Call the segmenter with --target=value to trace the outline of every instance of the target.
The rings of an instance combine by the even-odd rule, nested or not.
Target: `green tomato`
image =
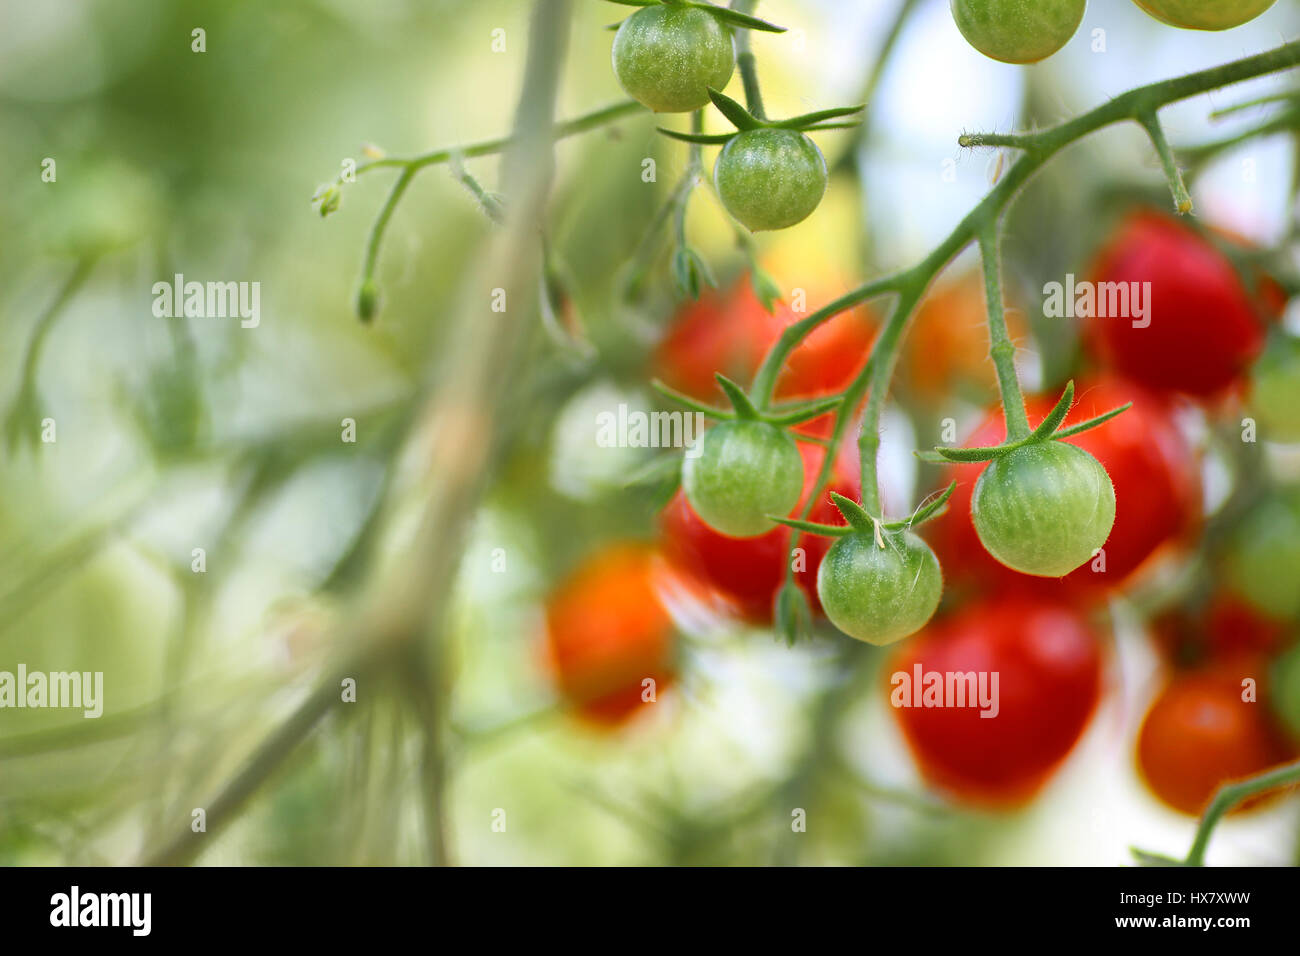
[[[1115,519],[1115,496],[1112,483],[1103,465],[1084,449],[1056,440],[1025,445],[990,463],[979,477],[972,498],[972,519],[981,542],[995,558],[1012,569],[1031,575],[1059,578],[1083,564],[1106,542]]]
[[[753,232],[786,228],[804,220],[817,208],[827,188],[828,176],[826,162],[820,150],[808,136],[796,130],[762,128],[739,133],[726,143],[715,164],[714,179],[720,198],[731,215]]]
[[[1229,586],[1261,611],[1281,619],[1300,617],[1300,494],[1293,490],[1289,494],[1270,497],[1260,502],[1244,515],[1231,536],[1225,557],[1225,577]]]
[[[927,544],[910,531],[882,532],[883,548],[872,535],[855,533],[837,539],[821,562],[817,579],[818,597],[829,620],[839,629],[850,636],[873,645],[887,645],[915,633],[931,618],[939,602],[943,587],[941,568],[934,553]]]
[[[1294,738],[1300,741],[1300,645],[1296,645],[1280,656],[1273,664],[1271,672],[1270,691],[1273,709],[1283,724]]]
[[[729,82],[735,67],[735,55],[730,29],[713,15],[699,8],[656,5],[635,12],[623,22],[616,34],[612,51],[613,68],[621,84],[628,94],[655,112],[681,112],[699,109],[710,102],[709,87],[720,90]]]
[[[797,506],[802,493],[804,473],[802,460],[794,440],[786,431],[770,424],[753,420],[724,422],[706,431],[700,440],[699,454],[687,454],[683,469],[683,487],[689,503],[703,521],[724,535],[741,538],[757,536],[771,531],[775,526],[768,515],[786,516]]]
[[[147,172],[110,160],[49,185],[50,204],[42,237],[55,252],[78,257],[91,257],[115,253],[134,244],[164,221],[163,203],[154,180]]]
[[[1255,18],[1272,6],[1275,0],[1133,0],[1139,7],[1155,18],[1175,27],[1215,31],[1230,29],[1241,25]]]
[[[1259,425],[1259,437],[1269,441],[1286,442],[1300,442],[1300,339],[1287,337],[1277,339],[1269,345],[1252,372],[1249,412]]]
[[[1064,46],[1076,32],[1085,12],[1086,0],[951,0],[951,10],[957,26],[967,41],[986,56],[1006,63],[1021,64],[1038,62],[1052,55]]]

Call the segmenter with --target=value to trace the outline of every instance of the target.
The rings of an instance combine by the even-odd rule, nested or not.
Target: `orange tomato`
[[[655,588],[655,553],[637,545],[617,544],[598,551],[569,576],[549,597],[546,608],[548,648],[559,691],[581,716],[599,724],[616,725],[631,717],[642,704],[643,679],[652,678],[660,690],[671,681],[675,627]]]
[[[1141,775],[1153,793],[1165,804],[1185,814],[1199,815],[1222,784],[1259,773],[1293,755],[1273,722],[1265,702],[1243,700],[1242,677],[1262,678],[1266,667],[1260,661],[1242,657],[1211,672],[1191,672],[1174,677],[1162,691],[1146,715],[1139,735],[1137,757]],[[1240,810],[1257,803],[1258,799],[1243,804]]]

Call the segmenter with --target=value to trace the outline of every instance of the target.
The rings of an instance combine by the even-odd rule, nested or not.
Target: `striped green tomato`
[[[1057,441],[1045,441],[1022,446],[991,462],[980,475],[972,497],[971,516],[980,541],[994,558],[1012,569],[1027,574],[1048,577],[1061,577],[1088,561],[1106,541],[1115,519],[1115,494],[1109,475],[1099,461],[1084,449]]]
[[[699,447],[686,456],[683,468],[683,490],[691,506],[705,523],[725,535],[739,538],[754,537],[771,531],[775,526],[769,516],[788,516],[798,503],[803,489],[804,471],[802,459],[794,440],[785,430],[764,422],[750,420],[724,422],[711,428],[701,437]]]
[[[1085,12],[1086,0],[951,0],[951,10],[957,26],[967,41],[984,55],[1003,62],[1017,64],[1034,63],[1051,56],[1065,45],[1077,30]]]
[[[785,129],[761,128],[738,133],[722,149],[715,165],[714,178],[718,193],[729,213],[752,232],[783,229],[806,219],[819,205],[827,188],[828,174],[824,156],[814,142],[802,132]]]
[[[827,616],[836,627],[851,637],[875,645],[891,644],[916,632],[928,622],[938,605],[943,585],[941,569],[935,554],[926,543],[910,531],[882,532],[880,542],[871,534],[854,533],[837,538],[819,567],[817,582],[818,597]]]
[[[684,112],[701,108],[710,102],[709,87],[721,90],[728,84],[735,67],[735,53],[730,29],[711,13],[698,8],[655,5],[638,10],[623,22],[616,34],[612,51],[613,68],[621,84],[628,94],[655,112]]]
[[[1175,27],[1212,31],[1221,31],[1239,26],[1257,17],[1272,6],[1276,0],[1134,0],[1139,7],[1155,18]]]

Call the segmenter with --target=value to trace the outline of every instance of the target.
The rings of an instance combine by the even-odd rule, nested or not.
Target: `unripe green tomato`
[[[1242,517],[1229,540],[1225,561],[1225,578],[1229,586],[1258,609],[1279,619],[1300,618],[1300,493],[1294,490],[1288,494],[1271,497],[1258,503]]]
[[[621,84],[628,94],[655,112],[682,112],[698,109],[710,103],[709,87],[720,90],[726,86],[735,69],[735,56],[730,29],[709,12],[697,8],[656,5],[638,10],[623,22],[616,34],[612,51],[613,68]]]
[[[986,56],[1006,63],[1023,64],[1038,62],[1060,50],[1076,32],[1085,12],[1086,0],[951,0],[951,10],[957,26],[967,41]]]
[[[1241,25],[1255,18],[1272,6],[1275,0],[1133,0],[1139,7],[1157,19],[1170,25],[1183,28],[1215,31],[1230,29]]]
[[[886,645],[913,634],[926,624],[936,609],[942,593],[943,582],[940,565],[934,553],[926,543],[909,531],[883,533],[883,548],[870,534],[854,533],[837,539],[822,561],[817,578],[818,597],[829,620],[839,629],[850,636],[873,645]]]
[[[732,421],[721,423],[706,431],[700,440],[698,455],[687,455],[683,469],[683,488],[689,503],[704,521],[722,534],[740,538],[757,536],[772,531],[774,524],[768,515],[786,516],[795,508],[802,494],[804,474],[803,462],[794,440],[786,431],[770,424],[757,421]]]
[[[1055,440],[1025,445],[990,463],[976,483],[970,512],[980,540],[992,556],[1014,570],[1037,576],[1060,577],[1085,563],[1106,542],[1115,519],[1115,494],[1109,475],[1099,461],[1084,449]]]
[[[826,162],[820,150],[808,136],[795,130],[765,128],[741,132],[726,143],[715,164],[714,178],[718,194],[731,215],[753,232],[787,228],[807,218],[819,205],[827,187],[828,177]]]
[[[108,161],[49,184],[50,206],[43,220],[47,224],[41,236],[55,252],[80,257],[90,257],[115,253],[134,244],[158,226],[164,217],[163,205],[157,186],[149,174],[122,163]]]
[[[1277,339],[1269,345],[1251,373],[1251,390],[1248,411],[1258,424],[1260,438],[1268,441],[1285,442],[1300,442],[1300,340],[1286,337]]]
[[[1270,686],[1270,696],[1275,713],[1293,738],[1300,740],[1300,645],[1296,645],[1276,659],[1272,666]]]

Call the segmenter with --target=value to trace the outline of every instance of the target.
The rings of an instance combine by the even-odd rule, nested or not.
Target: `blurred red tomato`
[[[1069,607],[1039,600],[1001,599],[974,603],[933,625],[902,646],[885,671],[894,715],[925,779],[965,802],[998,807],[1020,804],[1034,795],[1078,741],[1096,706],[1101,691],[1101,654],[1099,641],[1082,615]],[[987,675],[992,717],[981,716],[981,708],[952,706],[952,699],[943,699],[946,706],[915,706],[915,697],[904,699],[914,687],[917,670],[923,675]],[[902,683],[905,674],[913,686]]]
[[[970,499],[984,463],[947,466],[941,482],[958,481],[946,513],[933,524],[929,537],[940,558],[946,576],[955,582],[965,581],[992,590],[1021,591],[1056,597],[1085,597],[1120,585],[1164,544],[1184,538],[1197,527],[1202,507],[1198,461],[1173,419],[1166,399],[1121,379],[1105,378],[1093,383],[1081,382],[1076,403],[1064,424],[1077,424],[1132,400],[1133,407],[1103,425],[1066,440],[1092,453],[1107,469],[1116,490],[1116,520],[1105,546],[1105,572],[1093,571],[1093,560],[1058,580],[1019,574],[996,561],[981,545],[970,518]],[[992,409],[963,446],[995,445],[1006,439],[1001,407]],[[1050,410],[1056,399],[1043,396],[1027,400],[1030,423],[1038,424]]]
[[[1153,793],[1165,804],[1183,813],[1195,815],[1201,812],[1221,784],[1256,774],[1294,755],[1274,723],[1266,702],[1243,700],[1242,678],[1248,676],[1262,681],[1264,666],[1257,658],[1256,664],[1181,674],[1173,678],[1156,699],[1144,719],[1138,742],[1137,758],[1141,775]],[[1254,799],[1242,805],[1243,809],[1260,801]]]
[[[782,526],[758,537],[742,539],[727,537],[703,523],[679,490],[660,518],[663,552],[677,569],[722,597],[745,620],[760,625],[772,624],[775,596],[784,582],[791,530]],[[841,453],[827,491],[814,506],[809,517],[812,521],[840,525],[845,523],[828,496],[832,490],[857,500],[859,479],[856,449],[850,442]],[[814,612],[821,611],[816,592],[816,573],[832,541],[828,537],[801,535],[798,546],[804,550],[803,566],[796,568],[795,579],[807,595]],[[792,513],[797,515],[813,486],[826,452],[821,446],[799,442],[805,470],[804,498]]]
[[[1150,627],[1158,647],[1169,660],[1182,664],[1196,664],[1228,661],[1245,656],[1261,657],[1275,654],[1287,644],[1290,636],[1288,624],[1266,616],[1235,594],[1221,591],[1214,594],[1206,605],[1194,607],[1177,607],[1162,613],[1151,622]]]
[[[1131,317],[1098,317],[1085,319],[1090,339],[1108,365],[1136,381],[1156,389],[1176,391],[1202,397],[1212,396],[1234,383],[1261,352],[1265,339],[1261,302],[1249,293],[1233,265],[1214,245],[1191,228],[1161,213],[1142,211],[1130,216],[1100,253],[1091,274],[1094,283],[1120,283],[1131,289],[1151,283],[1146,327],[1135,328]]]
[[[927,293],[909,324],[906,346],[900,357],[900,376],[920,397],[931,400],[949,400],[955,388],[966,386],[984,401],[992,401],[997,395],[995,367],[990,359],[983,276],[979,270],[971,270],[953,279],[942,281]],[[1025,334],[1019,310],[1008,307],[1006,317],[1009,333],[1013,341]]]
[[[754,293],[747,275],[740,278],[726,291],[713,290],[683,307],[653,355],[652,374],[670,386],[703,401],[722,402],[724,397],[714,378],[715,371],[748,386],[767,352],[787,326],[806,317],[816,308],[810,304],[807,312],[796,314],[784,303],[778,303],[775,314],[768,314]],[[866,363],[875,332],[875,324],[863,307],[839,314],[809,335],[793,352],[777,383],[776,398],[786,400],[830,395],[846,387]]]
[[[586,718],[605,725],[620,724],[642,706],[642,680],[652,677],[661,691],[671,680],[674,627],[655,586],[654,553],[648,548],[622,544],[607,547],[590,557],[551,594],[546,605],[548,647],[560,693]]]
[[[673,320],[652,358],[652,374],[668,385],[702,401],[721,402],[724,396],[714,377],[717,371],[742,384],[749,383],[767,350],[779,334],[779,327],[754,294],[747,277],[742,276],[728,290],[709,289],[698,300],[686,302]]]

